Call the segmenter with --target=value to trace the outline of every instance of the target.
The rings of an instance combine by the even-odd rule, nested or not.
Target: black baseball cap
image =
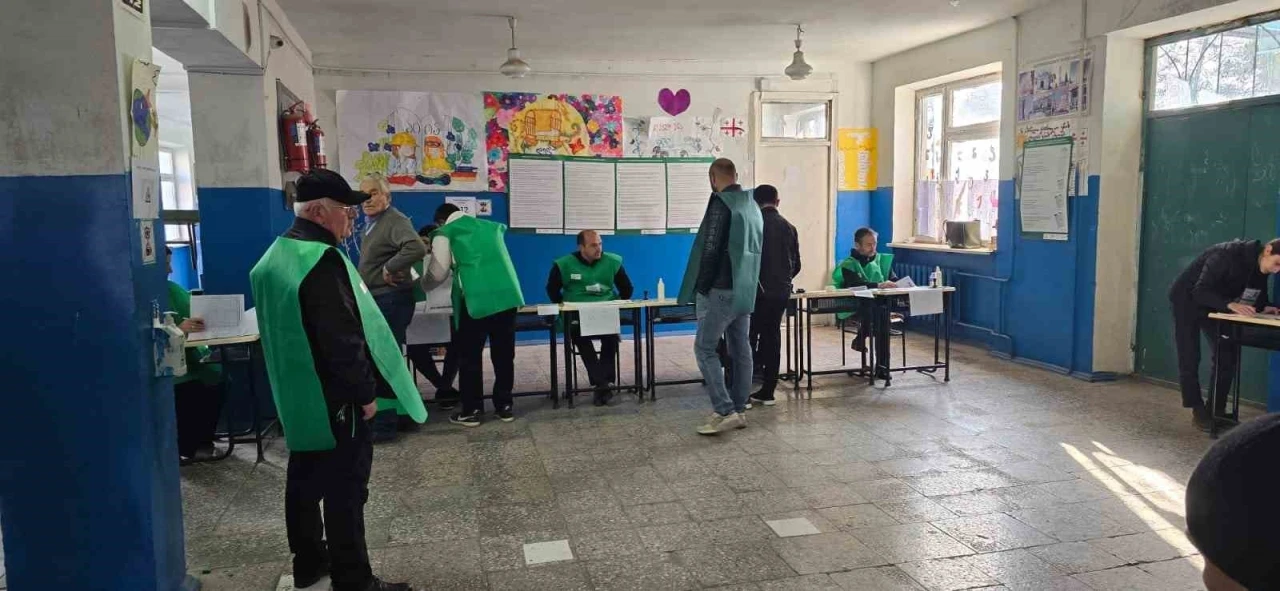
[[[316,169],[301,176],[296,182],[296,193],[295,202],[305,202],[328,198],[335,200],[346,205],[358,205],[368,200],[370,195],[363,192],[352,190],[347,181],[338,173],[323,169]]]

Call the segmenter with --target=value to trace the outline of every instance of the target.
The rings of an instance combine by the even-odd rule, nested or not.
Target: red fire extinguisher
[[[307,143],[311,164],[313,168],[322,169],[327,169],[327,157],[325,153],[325,134],[319,125],[317,121],[312,121],[307,130]]]
[[[298,102],[286,109],[281,116],[281,126],[283,146],[285,158],[285,171],[290,172],[307,173],[310,169],[310,156],[308,148],[307,113],[305,107],[302,102]]]

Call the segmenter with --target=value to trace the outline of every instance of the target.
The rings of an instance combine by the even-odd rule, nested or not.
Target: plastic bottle
[[[942,276],[942,272],[940,266],[936,266],[934,271],[930,277],[930,287],[937,288],[941,288],[943,283]]]
[[[659,278],[657,285],[657,300],[661,301],[665,299],[665,284],[662,278]]]

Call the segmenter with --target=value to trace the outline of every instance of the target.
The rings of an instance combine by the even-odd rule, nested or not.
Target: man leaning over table
[[[596,302],[631,299],[633,286],[624,269],[621,255],[604,252],[601,238],[598,232],[586,230],[577,234],[577,250],[555,260],[550,271],[546,288],[549,299],[555,303]],[[581,356],[594,390],[594,402],[597,407],[607,405],[612,395],[612,388],[615,381],[615,361],[619,344],[619,335],[604,335],[597,337],[601,342],[600,356],[596,352],[591,337],[580,336],[580,326],[568,327],[568,332]]]

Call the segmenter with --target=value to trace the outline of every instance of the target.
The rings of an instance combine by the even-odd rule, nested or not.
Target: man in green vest
[[[296,181],[295,224],[274,242],[250,273],[268,376],[290,455],[286,483],[286,526],[293,563],[295,588],[309,587],[329,574],[333,591],[411,591],[410,585],[384,583],[372,574],[365,539],[364,512],[372,460],[370,421],[379,408],[394,408],[421,423],[427,418],[419,395],[388,324],[349,259],[335,246],[350,235],[357,208],[369,195],[355,191],[336,173],[317,169]]]
[[[621,256],[603,251],[602,239],[597,231],[585,230],[577,234],[577,251],[556,259],[550,271],[546,289],[551,301],[558,304],[564,302],[600,302],[631,298],[634,289],[623,267]],[[605,335],[597,337],[581,337],[578,326],[571,326],[568,332],[580,354],[595,392],[593,401],[597,407],[607,405],[612,395],[613,383],[616,379],[615,364],[619,342],[619,335]],[[598,357],[591,338],[598,338],[601,342],[601,353]]]
[[[450,422],[467,427],[480,427],[484,408],[482,364],[485,344],[488,340],[495,378],[492,397],[496,417],[503,422],[512,422],[516,316],[524,301],[517,277],[504,241],[506,226],[464,214],[456,205],[445,203],[435,210],[435,221],[439,226],[431,241],[431,256],[423,283],[425,288],[431,289],[448,279],[452,270],[452,301],[462,400],[462,409],[450,417]]]
[[[874,288],[891,289],[897,287],[898,276],[892,271],[893,254],[877,253],[878,235],[872,228],[862,227],[854,233],[855,244],[848,257],[838,265],[832,274],[832,284],[837,288]],[[874,333],[875,354],[878,366],[880,361],[889,359],[888,327],[878,326],[874,317],[872,300],[862,300],[858,316],[858,331],[851,348],[861,352],[866,350],[865,342],[868,334]],[[887,377],[887,364],[884,372],[877,368],[877,377]],[[850,313],[843,313],[838,315],[841,322],[850,317]]]
[[[188,370],[184,376],[174,378],[175,410],[179,456],[182,461],[197,460],[206,460],[216,456],[213,441],[219,416],[224,400],[221,365],[207,362],[210,353],[208,347],[187,347],[185,357]],[[191,292],[171,280],[168,283],[169,309],[177,313],[175,320],[185,334],[202,332],[205,328],[203,319],[191,317],[190,306]],[[166,247],[168,273],[173,274],[172,262],[173,252],[171,248]]]
[[[713,192],[696,236],[680,289],[679,302],[696,304],[697,327],[694,349],[700,371],[709,393],[714,411],[708,421],[696,429],[699,434],[711,435],[746,426],[745,412],[751,386],[753,361],[749,340],[750,317],[755,305],[760,271],[763,234],[763,216],[750,191],[744,191],[737,181],[736,167],[731,160],[720,158],[711,165],[709,175]],[[717,345],[722,337],[725,341],[732,369],[732,381],[727,388],[723,365],[717,353]]]

